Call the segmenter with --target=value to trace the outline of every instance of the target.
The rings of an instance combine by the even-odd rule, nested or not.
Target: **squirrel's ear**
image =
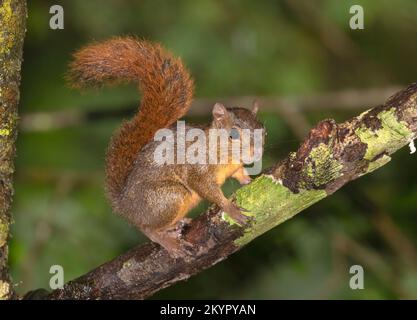
[[[226,108],[223,104],[219,103],[216,103],[213,108],[213,109],[212,113],[214,122],[220,127],[226,127],[229,121],[229,116],[228,112]]]
[[[253,102],[252,106],[252,110],[251,110],[254,115],[256,115],[259,109],[259,102],[256,98]]]

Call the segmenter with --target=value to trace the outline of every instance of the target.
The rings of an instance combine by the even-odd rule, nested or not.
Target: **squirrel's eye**
[[[229,133],[230,138],[236,140],[234,139],[238,139],[240,138],[240,134],[238,130],[239,129],[233,128],[232,128]]]

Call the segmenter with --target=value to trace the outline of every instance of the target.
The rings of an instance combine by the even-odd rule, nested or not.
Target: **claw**
[[[253,220],[253,217],[243,214],[243,212],[249,213],[249,210],[239,207],[235,204],[234,203],[230,203],[225,209],[224,211],[229,214],[230,217],[237,222],[240,226],[244,226],[246,225]]]
[[[242,226],[244,226],[248,224],[250,220],[249,217],[242,214],[238,217],[233,217],[233,219],[234,219]]]

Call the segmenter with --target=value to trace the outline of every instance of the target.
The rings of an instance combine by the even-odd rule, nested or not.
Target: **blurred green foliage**
[[[104,0],[30,1],[27,36],[25,44],[20,113],[47,112],[69,109],[115,109],[138,100],[134,85],[96,91],[88,90],[83,94],[66,88],[64,76],[71,53],[84,44],[117,35],[131,34],[159,42],[183,58],[195,78],[197,98],[247,95],[286,96],[349,88],[381,87],[394,84],[406,85],[416,80],[417,70],[417,2],[413,0],[310,1],[188,0],[181,1],[143,0]],[[416,248],[417,230],[417,186],[416,159],[404,149],[397,153],[391,163],[369,176],[361,178],[284,224],[262,236],[225,261],[185,282],[162,291],[154,298],[325,298],[340,299],[417,298]],[[93,121],[74,127],[38,132],[23,132],[19,134],[11,258],[12,273],[19,293],[38,287],[48,288],[50,265],[57,264],[64,266],[66,281],[78,276],[146,240],[139,232],[111,212],[103,193],[103,158],[108,139],[122,119]],[[300,142],[286,122],[278,114],[260,113],[269,131],[264,166],[270,165],[297,147]],[[338,110],[336,100],[334,111],[317,111],[303,114],[311,125],[324,118],[347,119],[360,111]],[[49,6],[60,3],[65,9],[65,30],[49,29]],[[365,271],[365,290],[349,290],[349,266],[361,264]],[[365,11],[365,30],[349,29],[349,7],[354,4],[361,4]],[[238,185],[231,180],[224,188],[229,195]],[[208,204],[202,204],[195,212],[201,211]],[[193,121],[208,121],[204,119],[189,119]]]

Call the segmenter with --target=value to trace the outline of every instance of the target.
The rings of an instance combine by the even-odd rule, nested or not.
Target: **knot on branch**
[[[390,155],[404,145],[408,143],[416,137],[417,125],[417,83],[414,83],[404,90],[389,98],[385,104],[367,111],[356,117],[339,125],[332,119],[322,121],[310,131],[309,135],[301,145],[297,152],[291,153],[287,159],[279,164],[270,171],[275,179],[282,181],[282,184],[296,194],[301,190],[322,189],[331,194],[347,182],[375,169],[391,160]]]

